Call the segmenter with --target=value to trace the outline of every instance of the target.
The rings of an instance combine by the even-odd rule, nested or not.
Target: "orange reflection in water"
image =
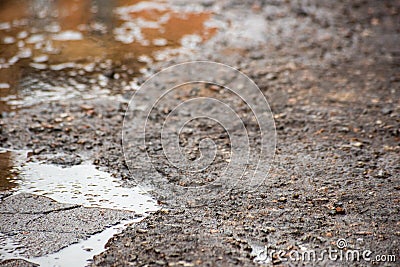
[[[91,1],[81,1],[61,0],[56,1],[56,8],[58,12],[58,21],[62,29],[67,30],[72,30],[76,29],[80,25],[89,23],[90,18],[91,19],[92,15],[90,11]]]
[[[0,39],[10,36],[16,40],[11,44],[1,43],[0,57],[9,58],[18,50],[16,45],[18,40],[17,34],[23,31],[29,32],[28,39],[32,32],[46,35],[44,41],[50,41],[56,52],[49,55],[49,63],[57,63],[80,60],[91,62],[92,58],[108,58],[116,60],[122,60],[127,53],[133,53],[137,55],[146,55],[153,58],[153,52],[168,48],[180,47],[183,36],[196,34],[203,41],[207,40],[216,33],[216,28],[209,28],[204,25],[211,16],[211,12],[181,12],[167,7],[165,3],[151,2],[155,4],[139,11],[129,13],[133,22],[139,19],[154,25],[149,26],[137,24],[138,30],[147,44],[136,40],[128,43],[119,42],[113,38],[113,29],[131,20],[123,20],[114,13],[115,8],[137,4],[150,1],[121,1],[87,0],[83,1],[59,0],[57,1],[45,1],[46,5],[43,5],[43,1],[3,1],[0,5],[0,22],[7,22],[24,19],[30,21],[25,25],[17,26],[5,31],[0,31]],[[45,30],[50,25],[58,25],[60,32],[72,30],[80,33],[84,36],[78,40],[52,40],[52,36],[58,33],[51,33]],[[33,49],[32,58],[43,53],[42,43],[38,44],[25,43],[24,47]],[[97,22],[106,28],[106,32],[99,32],[93,27]],[[162,38],[168,41],[164,44],[153,44],[154,40]],[[169,17],[164,21],[158,21],[163,15]],[[157,4],[162,5],[162,9],[158,8]]]
[[[0,24],[9,23],[10,27],[0,28],[0,83],[9,85],[9,89],[0,89],[0,111],[8,110],[4,104],[4,97],[9,94],[18,94],[17,90],[22,70],[24,76],[29,76],[31,71],[48,71],[52,65],[71,62],[82,64],[111,60],[113,66],[125,65],[125,69],[131,69],[135,75],[139,75],[139,69],[160,58],[155,56],[157,53],[173,49],[180,49],[183,39],[187,36],[195,36],[195,43],[200,44],[214,35],[217,29],[204,25],[211,17],[212,13],[207,11],[201,12],[179,10],[170,6],[165,1],[109,0],[50,0],[46,1],[38,0],[27,1],[13,0],[2,0],[0,4]],[[20,57],[15,61],[15,57],[21,54],[21,50],[29,50],[30,54]],[[45,61],[35,62],[34,57],[46,57]],[[127,11],[123,14],[117,11],[125,7]],[[138,60],[144,56],[148,60]],[[41,68],[32,69],[32,62],[34,66]]]
[[[17,177],[18,173],[14,166],[14,164],[12,152],[8,151],[0,151],[0,192],[10,190],[18,186]]]
[[[216,28],[207,28],[203,26],[205,22],[210,19],[211,12],[201,12],[203,13],[191,12],[183,13],[171,10],[161,10],[152,9],[148,10],[144,10],[140,12],[133,12],[129,14],[134,18],[142,18],[151,21],[157,21],[160,17],[168,15],[169,19],[158,29],[148,28],[144,28],[144,33],[147,38],[153,40],[156,38],[163,38],[168,40],[168,46],[178,46],[181,39],[186,35],[190,35],[195,34],[202,38],[202,41],[208,40],[216,32]]]

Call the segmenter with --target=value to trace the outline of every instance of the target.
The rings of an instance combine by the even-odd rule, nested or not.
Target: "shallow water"
[[[1,172],[0,181],[1,191],[12,192],[13,194],[28,193],[47,196],[59,202],[82,205],[86,207],[96,207],[131,211],[142,216],[135,219],[122,222],[88,238],[52,254],[26,260],[37,263],[43,266],[85,266],[93,256],[102,252],[107,241],[115,234],[125,228],[127,224],[141,221],[148,213],[160,209],[155,200],[139,187],[130,188],[122,187],[121,183],[114,178],[108,173],[97,169],[94,165],[87,163],[70,167],[64,167],[28,161],[28,151],[14,151],[2,149],[0,155],[0,168]],[[0,260],[15,258],[25,258],[20,255],[26,249],[11,238],[0,233]]]
[[[36,104],[48,100],[57,100],[76,97],[92,88],[91,94],[95,97],[98,92],[108,88],[107,95],[116,87],[131,91],[135,86],[135,77],[146,74],[146,66],[157,60],[165,60],[185,49],[189,49],[210,38],[216,31],[215,27],[206,25],[211,16],[210,12],[188,7],[173,8],[165,1],[109,0],[90,0],[76,1],[66,0],[44,1],[29,1],[8,0],[0,2],[0,112],[8,112],[18,107]],[[116,79],[118,86],[110,85]],[[29,96],[29,101],[23,101]]]
[[[94,256],[99,254],[105,250],[104,248],[107,241],[114,235],[120,232],[127,227],[127,225],[141,220],[144,218],[139,218],[134,220],[128,220],[120,223],[114,226],[110,227],[103,231],[99,233],[94,235],[87,239],[75,244],[73,244],[55,253],[47,255],[40,257],[29,259],[30,262],[36,263],[42,266],[84,266],[88,264]]]
[[[39,257],[30,258],[26,258],[20,255],[25,252],[25,248],[11,238],[1,233],[0,234],[0,260],[11,259],[23,259],[30,262],[38,264],[43,267],[49,266],[53,267],[58,266],[85,266],[89,264],[94,256],[99,254],[105,251],[105,246],[108,240],[114,235],[121,232],[124,229],[130,224],[141,221],[144,217],[140,217],[133,220],[127,220],[110,227],[99,233],[92,235],[87,239],[73,244],[53,253]]]
[[[17,242],[11,238],[7,236],[2,233],[0,233],[0,260],[18,258],[24,258],[19,256],[25,252],[25,248],[22,246]]]
[[[19,184],[19,170],[17,166],[15,166],[15,162],[26,153],[22,152],[12,151],[0,149],[0,191],[9,191],[15,189]]]
[[[36,163],[25,163],[20,172],[21,181],[19,186],[16,191],[30,193],[40,195],[44,195],[62,203],[78,204],[87,207],[95,207],[126,210],[142,214],[147,211],[156,209],[156,206],[152,198],[146,195],[144,191],[138,188],[125,188],[108,173],[96,169],[94,165],[88,163],[65,168],[46,164]]]
[[[140,214],[150,210],[156,210],[157,206],[152,198],[143,190],[138,187],[132,188],[123,187],[122,184],[109,173],[104,171],[98,170],[95,165],[87,162],[69,167],[65,167],[35,162],[29,162],[27,157],[28,151],[15,151],[2,149],[0,152],[0,169],[1,173],[0,184],[0,191],[11,191],[14,193],[28,193],[46,196],[63,203],[77,204],[86,207],[94,207],[134,211]]]

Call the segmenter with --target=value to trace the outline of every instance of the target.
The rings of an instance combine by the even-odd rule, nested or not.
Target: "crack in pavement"
[[[2,215],[5,214],[10,215],[15,214],[19,214],[36,215],[40,215],[38,214],[44,215],[49,214],[55,212],[65,211],[74,209],[82,207],[81,205],[75,205],[73,206],[72,206],[61,208],[50,210],[38,212],[1,212],[0,210],[0,214]],[[39,218],[41,218],[40,216]],[[35,219],[37,219],[36,217]]]

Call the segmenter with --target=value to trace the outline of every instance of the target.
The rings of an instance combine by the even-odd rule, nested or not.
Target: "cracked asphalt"
[[[59,250],[69,245],[77,242],[103,230],[111,225],[113,225],[123,220],[135,218],[135,214],[131,212],[96,208],[86,208],[78,205],[59,203],[47,197],[25,193],[21,193],[3,198],[0,204],[0,219],[2,223],[0,227],[0,232],[4,235],[12,237],[13,242],[15,242],[24,250],[20,255],[27,258],[34,257],[39,257]]]

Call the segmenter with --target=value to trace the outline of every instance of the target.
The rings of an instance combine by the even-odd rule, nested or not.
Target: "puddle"
[[[0,169],[1,173],[0,184],[0,191],[12,191],[15,193],[28,193],[50,197],[58,202],[83,205],[85,207],[94,207],[132,211],[142,214],[148,211],[153,211],[158,208],[153,199],[138,187],[132,188],[122,187],[121,183],[106,172],[96,169],[95,165],[89,163],[85,163],[68,167],[32,162],[25,162],[28,151],[18,151],[0,150]]]
[[[125,221],[114,226],[108,228],[100,233],[94,235],[87,239],[83,241],[69,246],[55,253],[36,258],[26,259],[29,261],[40,265],[41,266],[85,266],[89,264],[94,256],[99,254],[106,250],[104,248],[107,241],[114,235],[120,232],[127,227],[127,225],[132,223],[141,221],[144,218],[140,218],[133,220]]]
[[[10,151],[2,150],[0,150],[0,191],[9,191],[18,186],[18,175],[19,171],[18,170],[14,165],[15,160],[18,156],[19,155]]]
[[[95,234],[84,240],[66,247],[54,253],[39,257],[27,258],[20,255],[25,252],[25,248],[12,239],[1,233],[0,234],[0,260],[11,259],[23,259],[29,262],[35,263],[42,267],[71,266],[85,266],[89,265],[95,255],[97,255],[105,251],[105,246],[109,239],[123,230],[130,224],[141,221],[143,217],[132,220],[127,220],[110,227],[99,233]]]
[[[20,245],[19,243],[15,241],[11,238],[1,233],[0,234],[0,262],[1,264],[1,260],[7,259],[20,258],[19,255],[25,252],[25,248],[21,246]]]
[[[156,209],[153,199],[146,195],[145,192],[137,188],[125,188],[108,173],[96,169],[95,165],[87,164],[83,164],[65,168],[46,164],[34,163],[26,163],[21,169],[20,173],[21,181],[16,191],[46,196],[63,203],[78,204],[88,207],[95,207],[127,210],[136,212],[142,214],[147,211]]]
[[[18,151],[0,150],[0,191],[6,191],[14,193],[28,193],[46,196],[62,203],[77,204],[87,207],[95,207],[131,211],[143,216],[135,219],[124,221],[78,243],[69,246],[55,253],[36,258],[25,259],[43,266],[82,266],[87,265],[89,260],[94,256],[102,252],[107,241],[115,234],[125,228],[127,224],[140,221],[150,212],[157,211],[159,207],[154,199],[143,190],[137,187],[131,188],[122,187],[120,183],[108,173],[97,169],[94,165],[87,163],[70,167],[62,167],[53,165],[31,162],[27,162],[28,151]],[[0,233],[0,260],[15,258],[25,258],[20,255],[25,251],[23,247],[9,237]]]
[[[198,8],[193,10],[186,7],[172,8],[166,1],[104,0],[91,0],[73,1],[69,0],[41,1],[4,0],[0,2],[0,112],[8,112],[16,107],[24,106],[25,97],[30,96],[31,100],[46,101],[47,94],[57,95],[59,100],[75,96],[88,90],[88,87],[95,87],[92,93],[95,97],[97,92],[110,87],[111,81],[119,80],[121,88],[128,90],[137,77],[146,73],[146,65],[158,60],[164,60],[183,49],[189,49],[207,40],[216,33],[216,28],[210,25],[211,13]],[[77,93],[71,95],[71,90]],[[29,105],[36,104],[31,101]]]

